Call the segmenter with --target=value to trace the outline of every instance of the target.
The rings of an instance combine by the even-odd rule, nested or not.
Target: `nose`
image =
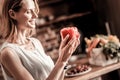
[[[34,17],[32,18],[37,18],[38,16],[38,15],[34,10],[32,16]]]

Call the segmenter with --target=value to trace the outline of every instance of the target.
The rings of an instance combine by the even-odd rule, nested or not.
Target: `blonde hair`
[[[10,18],[8,11],[11,9],[15,11],[15,12],[19,12],[19,11],[22,7],[22,3],[23,5],[22,1],[24,0],[4,0],[3,6],[2,9],[2,16],[1,23],[2,23],[0,27],[0,36],[4,39],[12,38],[14,41],[16,34],[17,36],[17,26],[16,28],[17,21],[12,19],[13,18]],[[36,9],[36,13],[39,13],[39,8],[37,2],[37,0],[33,0],[35,4]],[[25,35],[28,36],[26,37],[33,35],[31,33],[35,30],[29,30],[29,33]]]

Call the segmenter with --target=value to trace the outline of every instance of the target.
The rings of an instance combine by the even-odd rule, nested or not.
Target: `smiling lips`
[[[29,22],[33,25],[35,25],[35,20],[30,20]]]

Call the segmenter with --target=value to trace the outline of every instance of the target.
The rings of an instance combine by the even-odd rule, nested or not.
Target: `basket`
[[[111,65],[109,64],[117,63],[118,62],[118,58],[112,58],[114,59],[108,58],[107,60],[103,52],[103,48],[95,48],[91,51],[90,55],[92,56],[89,58],[89,63],[93,65],[102,66]]]

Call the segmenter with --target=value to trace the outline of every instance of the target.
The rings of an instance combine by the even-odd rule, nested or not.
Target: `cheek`
[[[31,19],[32,17],[32,15],[30,14],[24,14],[23,17],[27,19]]]
[[[18,22],[18,24],[23,24],[27,23],[30,19],[30,16],[24,15],[23,16],[19,16],[17,20]]]
[[[23,16],[22,20],[25,21],[27,21],[31,19],[31,15],[23,15]]]

